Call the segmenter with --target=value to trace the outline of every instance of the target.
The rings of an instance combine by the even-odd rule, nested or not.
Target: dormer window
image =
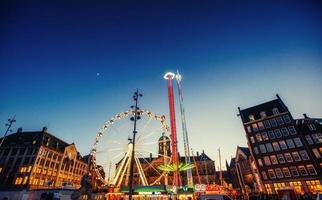
[[[274,115],[280,114],[279,113],[279,112],[278,108],[273,108],[272,111]]]
[[[262,119],[266,118],[267,116],[265,111],[261,111],[263,112],[260,112],[260,115]]]
[[[250,121],[254,121],[255,119],[254,115],[249,115],[249,117]]]

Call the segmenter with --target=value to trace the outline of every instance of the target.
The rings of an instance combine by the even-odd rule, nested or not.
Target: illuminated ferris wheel
[[[130,171],[130,166],[132,159],[133,144],[131,136],[133,131],[133,124],[131,121],[135,115],[136,111],[133,109],[119,113],[108,120],[102,125],[97,134],[91,150],[91,161],[95,170],[99,170],[99,166],[103,167],[106,174],[104,178],[99,172],[99,179],[104,180],[105,183],[117,187],[127,186],[129,181]],[[166,172],[160,170],[157,166],[169,164],[171,161],[171,157],[169,129],[165,122],[165,116],[160,116],[146,110],[138,109],[137,112],[137,116],[140,120],[137,121],[137,129],[134,152],[134,171],[133,175],[135,184],[142,185],[146,185],[167,184],[168,181]]]

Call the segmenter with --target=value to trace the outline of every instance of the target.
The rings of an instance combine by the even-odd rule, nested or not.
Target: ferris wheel
[[[94,141],[91,151],[91,161],[94,170],[98,171],[100,165],[103,167],[105,172],[105,177],[101,173],[97,173],[100,179],[108,185],[112,185],[115,187],[127,186],[128,184],[130,173],[130,164],[132,160],[133,143],[132,140],[133,124],[130,119],[133,118],[136,113],[134,109],[119,113],[106,121],[105,121],[99,130]],[[137,121],[137,130],[134,151],[134,171],[133,175],[135,184],[142,185],[168,184],[167,172],[159,170],[158,166],[169,164],[171,160],[170,140],[169,133],[169,128],[166,124],[164,115],[157,115],[147,110],[137,109],[137,116],[141,119]]]

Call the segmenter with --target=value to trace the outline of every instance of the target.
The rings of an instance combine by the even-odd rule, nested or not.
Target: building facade
[[[255,164],[259,172],[261,180],[265,187],[266,193],[277,193],[278,190],[282,190],[288,188],[292,188],[298,193],[310,192],[315,193],[322,190],[321,183],[322,179],[321,162],[322,145],[321,126],[321,121],[318,119],[299,119],[295,120],[285,104],[278,95],[276,99],[245,109],[239,109],[240,116],[245,130],[249,148],[251,154],[254,158]]]
[[[12,188],[31,189],[51,189],[64,187],[73,188],[78,188],[82,177],[88,170],[88,165],[78,152],[74,144],[69,144],[48,133],[47,129],[45,126],[42,131],[28,132],[24,132],[19,128],[17,132],[7,136],[4,140],[4,142],[0,149],[0,187],[4,189]]]

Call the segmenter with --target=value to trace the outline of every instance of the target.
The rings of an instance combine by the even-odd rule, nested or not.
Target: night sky
[[[168,107],[166,81],[162,78],[165,72],[179,69],[183,76],[184,98],[191,146],[196,151],[204,150],[212,158],[218,160],[217,148],[221,146],[223,158],[228,159],[235,155],[236,145],[246,146],[246,140],[240,119],[236,116],[238,106],[244,108],[273,99],[278,92],[296,119],[305,113],[313,117],[322,117],[322,1],[231,1],[220,0],[204,1],[87,1],[57,0],[55,1],[1,1],[0,12],[0,130],[4,133],[7,118],[16,115],[17,122],[13,126],[14,131],[20,126],[26,131],[40,130],[44,126],[48,126],[49,132],[70,143],[75,142],[78,149],[83,155],[88,153],[97,131],[104,121],[114,115],[129,108],[132,104],[132,94],[137,87],[144,93],[140,107],[168,116]],[[179,114],[177,114],[178,123],[179,147],[183,149]],[[175,105],[179,112],[179,104]]]

